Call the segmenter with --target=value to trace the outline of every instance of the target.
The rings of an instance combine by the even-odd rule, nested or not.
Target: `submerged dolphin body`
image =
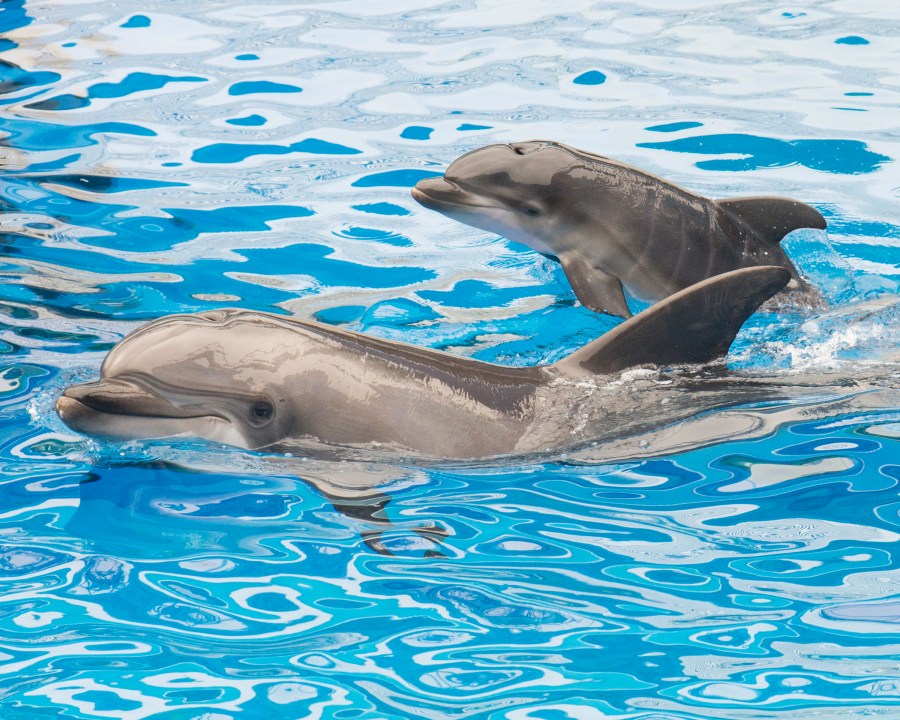
[[[666,299],[552,365],[522,368],[504,367],[323,325],[264,313],[234,310],[165,317],[139,328],[114,347],[102,365],[100,381],[69,387],[57,401],[57,412],[67,425],[83,433],[121,439],[150,438],[186,434],[250,449],[263,448],[283,452],[314,445],[382,447],[438,458],[473,458],[530,452],[577,442],[584,435],[559,426],[565,386],[577,388],[578,381],[646,364],[702,363],[724,356],[741,326],[754,309],[789,282],[790,272],[777,266],[740,269],[702,282]],[[612,430],[638,416],[656,418],[653,410],[640,414],[630,402],[602,417]]]
[[[416,201],[459,221],[527,245],[537,251],[558,258],[579,301],[593,310],[626,317],[631,315],[622,287],[644,301],[656,301],[712,276],[743,267],[778,264],[790,271],[795,286],[806,287],[779,243],[786,234],[798,228],[826,228],[822,214],[804,203],[779,197],[753,197],[716,201],[701,196],[622,163],[547,140],[485,146],[461,156],[450,165],[444,176],[420,180],[411,192]]]

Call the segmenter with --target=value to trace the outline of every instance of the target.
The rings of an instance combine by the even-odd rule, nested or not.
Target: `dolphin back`
[[[725,355],[742,325],[759,306],[788,283],[792,275],[785,268],[774,266],[758,266],[731,271],[700,282],[674,294],[621,324],[611,331],[559,361],[553,367],[561,373],[573,375],[608,374],[644,364],[665,365],[709,362]]]

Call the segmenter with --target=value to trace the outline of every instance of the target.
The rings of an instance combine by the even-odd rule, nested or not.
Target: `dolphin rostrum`
[[[626,317],[631,315],[622,287],[643,301],[656,301],[707,278],[743,267],[775,264],[790,271],[795,288],[808,289],[779,243],[786,234],[798,228],[826,228],[826,222],[818,211],[802,202],[778,197],[752,197],[722,200],[708,199],[623,163],[547,140],[490,145],[465,154],[450,164],[444,176],[419,180],[411,194],[421,204],[457,220],[522,243],[539,252],[559,259],[578,300],[593,310]]]
[[[791,274],[782,267],[767,266],[735,270],[695,284],[642,312],[558,362],[537,367],[505,367],[306,321],[260,312],[229,310],[165,317],[141,327],[119,342],[103,361],[100,380],[67,388],[57,402],[57,411],[67,426],[87,434],[123,439],[192,435],[245,448],[289,453],[313,445],[397,450],[437,458],[475,458],[535,451],[579,441],[579,434],[558,428],[565,386],[576,387],[580,381],[646,364],[667,365],[707,362],[724,356],[742,324],[759,305],[787,284]],[[602,416],[612,429],[635,413],[629,405],[616,420],[611,410]]]

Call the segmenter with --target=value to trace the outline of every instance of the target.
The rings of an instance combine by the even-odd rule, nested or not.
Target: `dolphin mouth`
[[[135,439],[139,437],[159,437],[175,435],[191,430],[187,423],[205,421],[230,427],[232,423],[228,418],[201,407],[180,407],[153,392],[130,380],[115,378],[76,385],[67,388],[57,400],[56,407],[57,414],[67,426],[78,432],[115,439]]]
[[[424,207],[440,211],[444,209],[457,207],[470,208],[495,208],[496,205],[485,201],[482,197],[463,188],[457,183],[444,177],[423,178],[411,190],[412,197]]]
[[[179,407],[134,381],[116,378],[117,379],[103,379],[66,388],[58,400],[57,407],[73,408],[73,403],[77,403],[92,411],[109,415],[122,415],[142,417],[177,418],[181,419],[203,417],[211,414],[200,410]]]

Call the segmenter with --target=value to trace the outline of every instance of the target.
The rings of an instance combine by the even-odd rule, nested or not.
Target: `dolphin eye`
[[[540,216],[541,212],[540,208],[534,205],[528,205],[524,207],[524,213],[531,217],[535,217]]]
[[[266,401],[256,401],[250,408],[250,423],[256,426],[262,426],[272,419],[274,412],[274,408],[272,404]]]

